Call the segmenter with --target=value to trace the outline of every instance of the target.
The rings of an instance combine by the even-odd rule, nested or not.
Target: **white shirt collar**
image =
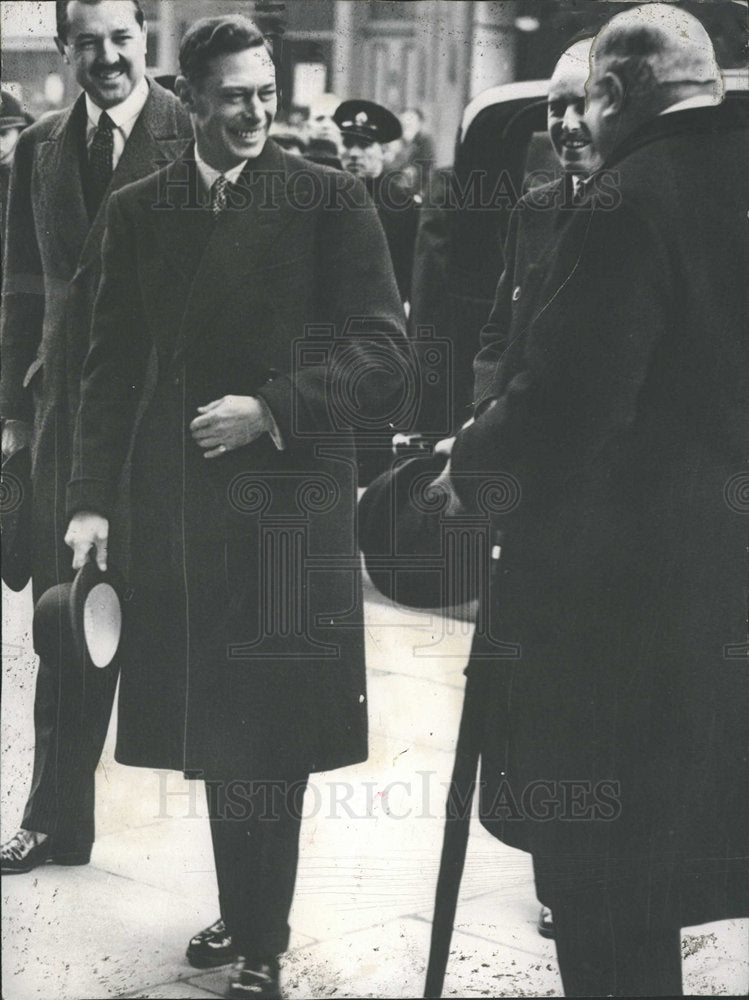
[[[206,163],[200,156],[196,144],[195,149],[195,159],[198,170],[202,179],[209,191],[214,183],[222,173],[230,183],[236,184],[240,175],[246,166],[247,160],[241,162],[230,169],[222,172],[217,170]]]
[[[119,104],[106,110],[108,115],[116,127],[123,130],[139,115],[145,104],[149,94],[149,87],[147,81],[144,76],[133,89],[126,99]],[[103,109],[99,108],[86,92],[85,98],[89,122],[93,127],[97,127]]]
[[[703,107],[714,107],[721,103],[721,99],[717,99],[712,95],[705,94],[694,96],[675,103],[662,111],[659,116],[670,114],[678,111]]]

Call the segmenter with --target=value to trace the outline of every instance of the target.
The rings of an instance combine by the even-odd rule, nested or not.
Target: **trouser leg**
[[[101,670],[61,658],[55,659],[47,657],[39,663],[34,706],[35,748],[32,784],[21,827],[51,834],[61,846],[73,850],[87,849],[94,840],[95,773],[107,734],[117,680],[117,668],[113,665]]]
[[[206,781],[206,787],[222,918],[238,953],[252,958],[269,959],[287,950],[290,931],[288,923],[296,877],[303,800],[308,774],[284,781]]]
[[[681,933],[679,912],[668,881],[652,881],[646,874],[607,886],[592,887],[555,898],[552,907],[557,955],[566,996],[673,996],[682,994],[681,963]]]

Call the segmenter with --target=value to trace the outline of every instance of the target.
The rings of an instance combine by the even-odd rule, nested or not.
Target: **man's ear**
[[[194,111],[194,106],[195,100],[193,88],[187,79],[182,75],[178,75],[175,80],[174,89],[177,96],[185,108],[190,112]]]
[[[65,50],[65,45],[61,39],[57,35],[54,39],[55,44],[58,51],[64,60],[66,64],[69,64],[69,60]]]
[[[610,71],[605,73],[599,83],[599,85],[605,96],[605,107],[603,111],[604,115],[611,116],[620,114],[623,109],[625,101],[625,87],[623,82],[620,77],[615,73]]]

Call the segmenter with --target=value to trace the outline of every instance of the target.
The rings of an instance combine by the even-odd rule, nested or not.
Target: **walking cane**
[[[479,754],[479,735],[481,728],[477,723],[475,711],[469,711],[467,695],[464,702],[457,742],[454,767],[447,799],[445,828],[435,900],[424,996],[428,998],[441,998],[461,881],[465,861]]]

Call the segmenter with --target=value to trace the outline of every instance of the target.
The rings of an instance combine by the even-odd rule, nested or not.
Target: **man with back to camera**
[[[146,23],[136,0],[63,0],[57,3],[57,47],[84,90],[74,105],[29,127],[18,140],[10,193],[2,313],[3,370],[0,391],[3,455],[9,455],[26,446],[32,447],[33,513],[32,581],[35,601],[51,586],[71,579],[69,555],[62,541],[66,524],[64,493],[70,472],[73,426],[77,409],[81,368],[87,351],[91,309],[99,278],[105,202],[110,192],[157,169],[158,164],[181,153],[190,137],[189,119],[174,96],[146,77]],[[39,663],[35,700],[35,758],[31,791],[19,832],[2,847],[2,874],[22,874],[48,861],[72,865],[87,864],[94,838],[94,775],[106,735],[117,678],[115,666],[88,678],[84,691],[71,663]]]
[[[222,918],[190,941],[187,958],[196,966],[220,965],[237,958],[229,984],[230,996],[278,996],[280,955],[288,945],[303,796],[310,772],[333,769],[366,759],[367,743],[362,599],[354,533],[357,459],[349,420],[386,418],[398,393],[404,319],[382,227],[359,182],[326,168],[280,150],[267,136],[276,111],[275,69],[265,41],[251,20],[239,16],[204,19],[191,26],[181,43],[177,93],[190,114],[197,144],[185,158],[110,199],[103,275],[83,378],[66,537],[79,567],[94,547],[100,565],[105,565],[110,522],[121,468],[132,440],[132,598],[123,632],[116,760],[124,764],[177,770],[205,779]],[[158,370],[153,384],[145,386],[146,362],[155,351]],[[350,399],[354,390],[356,414],[335,410],[332,401]],[[287,593],[276,573],[302,590]]]
[[[469,665],[465,710],[483,724],[481,821],[498,839],[532,853],[540,897],[553,908],[557,953],[566,995],[680,995],[680,927],[749,913],[746,870],[749,817],[745,793],[747,728],[746,533],[738,491],[745,472],[749,383],[746,217],[749,209],[743,167],[749,154],[749,131],[740,109],[721,101],[722,83],[710,40],[700,23],[680,9],[655,3],[614,16],[593,42],[585,121],[616,191],[586,184],[581,204],[559,229],[534,307],[502,353],[489,344],[493,376],[482,379],[475,423],[457,434],[447,476],[465,507],[473,507],[469,475],[500,470],[516,479],[523,497],[514,512],[496,521],[503,534],[500,566],[489,609],[498,635],[519,645],[519,659],[506,667],[475,656]],[[517,803],[534,786],[546,794],[546,815],[508,810],[508,788]],[[492,656],[488,639],[477,635],[473,652]]]

